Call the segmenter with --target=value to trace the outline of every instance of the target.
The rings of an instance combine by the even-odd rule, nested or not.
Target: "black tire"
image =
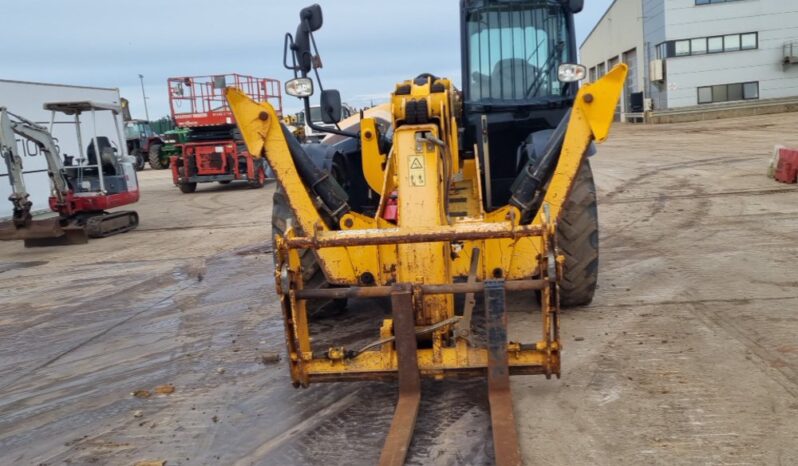
[[[187,182],[185,183],[181,183],[179,186],[181,192],[187,194],[193,193],[196,191],[197,187],[197,183],[195,182]]]
[[[255,180],[249,180],[248,183],[249,187],[253,189],[259,189],[264,187],[266,178],[264,169],[261,167],[255,169]]]
[[[272,217],[272,228],[273,234],[272,238],[285,233],[289,220],[298,233],[302,234],[301,228],[295,219],[286,195],[281,186],[277,186],[273,196]],[[312,289],[325,288],[329,286],[327,281],[314,253],[308,249],[302,249],[300,253],[300,259],[302,264],[304,287]],[[341,300],[308,300],[306,306],[308,313],[317,314],[321,311],[335,313],[343,311],[346,307],[346,299]],[[273,245],[275,265],[276,267],[276,250]]]
[[[560,303],[562,307],[584,306],[591,302],[595,293],[598,275],[599,253],[598,215],[595,184],[589,162],[585,160],[578,173],[558,225],[558,244],[561,254],[565,256],[564,276],[560,286]]]
[[[143,155],[140,150],[137,150],[131,155],[135,158],[134,167],[136,171],[140,171],[144,170],[145,166],[145,159]]]
[[[168,168],[168,163],[163,163],[161,159],[161,152],[162,144],[151,144],[149,148],[148,159],[151,168],[160,170]]]

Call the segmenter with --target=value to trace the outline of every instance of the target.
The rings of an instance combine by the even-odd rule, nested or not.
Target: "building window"
[[[591,67],[589,70],[589,82],[595,82],[596,80],[596,67]]]
[[[690,45],[690,40],[680,40],[675,42],[675,56],[687,56],[691,54]]]
[[[605,75],[606,74],[606,70],[605,63],[601,63],[597,65],[597,79],[599,79]]]
[[[712,87],[699,87],[698,90],[698,104],[705,104],[712,103]]]
[[[691,39],[691,54],[696,55],[705,54],[707,51],[707,38],[699,38],[697,39]]]
[[[727,101],[735,101],[744,100],[743,91],[743,83],[737,83],[735,84],[729,84],[727,91]]]
[[[724,45],[723,37],[709,37],[708,40],[708,49],[709,53],[718,53],[723,52],[723,43]]]
[[[740,34],[735,34],[733,35],[726,35],[724,38],[724,51],[728,52],[729,51],[735,51],[740,50]]]
[[[759,99],[759,84],[760,83],[756,82],[743,83],[743,99],[750,100]]]
[[[668,57],[668,48],[669,42],[664,42],[656,46],[656,58],[659,59],[664,59]]]
[[[748,82],[746,83],[737,83],[700,87],[698,89],[698,104],[704,104],[728,102],[746,100],[754,100],[759,99],[759,82]]]
[[[715,4],[731,2],[736,1],[740,1],[738,0],[695,0],[695,5],[704,5]]]
[[[688,56],[695,55],[702,55],[708,53],[718,53],[757,49],[758,47],[758,33],[752,32],[753,33],[732,34],[723,36],[705,37],[668,41],[657,45],[656,51],[657,59]]]
[[[713,102],[729,102],[728,93],[728,85],[717,85],[712,87],[712,94]]]
[[[756,33],[741,34],[741,50],[747,50],[754,49],[758,48],[758,34]]]

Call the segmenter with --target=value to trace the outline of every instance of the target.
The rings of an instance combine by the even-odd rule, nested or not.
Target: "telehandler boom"
[[[283,310],[291,376],[297,387],[319,382],[399,378],[399,401],[379,464],[404,464],[421,398],[420,378],[487,377],[496,463],[521,464],[508,377],[515,374],[560,375],[559,309],[565,295],[561,287],[572,266],[560,246],[560,221],[595,207],[595,191],[586,158],[594,143],[606,140],[628,70],[621,64],[597,82],[576,88],[576,81],[584,78],[584,67],[568,63],[575,57],[572,14],[581,9],[581,1],[463,1],[463,42],[467,84],[461,93],[449,80],[426,73],[397,85],[390,97],[390,121],[365,115],[354,127],[329,130],[341,140],[331,145],[302,145],[288,132],[271,106],[253,101],[234,88],[225,93],[251,155],[268,159],[280,186],[275,196],[275,279]],[[312,345],[309,329],[315,317],[308,309],[314,300],[341,300],[390,297],[393,318],[385,318],[373,343],[351,347],[335,344],[321,349]],[[296,78],[286,84],[287,94],[302,97],[307,108],[314,84],[307,74],[320,63],[313,33],[322,27],[321,7],[315,5],[302,10],[296,35],[286,35],[286,46]],[[506,291],[538,291],[541,338],[527,343],[508,341]],[[573,274],[572,303],[588,303],[595,288],[595,272],[581,270],[582,282]],[[321,105],[325,122],[339,122],[341,109],[338,91],[322,90]],[[531,36],[527,49],[502,43],[502,28],[510,28],[508,37],[521,37],[512,28]],[[474,294],[484,294],[484,328],[476,328]],[[585,202],[568,202],[578,183]],[[456,313],[455,294],[465,294],[463,309]],[[590,242],[596,225],[590,224],[584,236]],[[339,173],[354,162],[357,169],[343,175]],[[479,70],[482,51],[490,63]],[[490,51],[479,43],[493,39]],[[325,287],[315,286],[320,273]],[[530,312],[539,312],[529,299]]]

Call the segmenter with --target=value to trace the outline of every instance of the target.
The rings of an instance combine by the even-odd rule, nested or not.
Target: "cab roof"
[[[115,113],[121,113],[121,105],[110,103],[104,103],[89,101],[73,101],[71,102],[55,102],[45,103],[42,107],[46,110],[60,112],[69,115],[79,114],[88,111],[96,110],[103,111],[111,111]]]

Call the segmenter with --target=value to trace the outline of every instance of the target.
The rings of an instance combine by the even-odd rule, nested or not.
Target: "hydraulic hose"
[[[321,201],[327,214],[335,221],[336,225],[327,225],[333,228],[337,227],[337,223],[343,215],[350,212],[351,208],[348,204],[348,194],[332,176],[317,166],[307,154],[297,139],[288,130],[285,125],[280,124],[281,128],[286,141],[293,161],[299,175],[304,183]]]
[[[512,194],[510,200],[510,204],[520,209],[522,213],[522,223],[527,223],[531,221],[533,216],[539,209],[545,194],[544,190],[553,173],[558,161],[563,145],[568,124],[570,120],[571,110],[568,110],[550,137],[541,156],[529,161],[513,183],[511,187]]]

